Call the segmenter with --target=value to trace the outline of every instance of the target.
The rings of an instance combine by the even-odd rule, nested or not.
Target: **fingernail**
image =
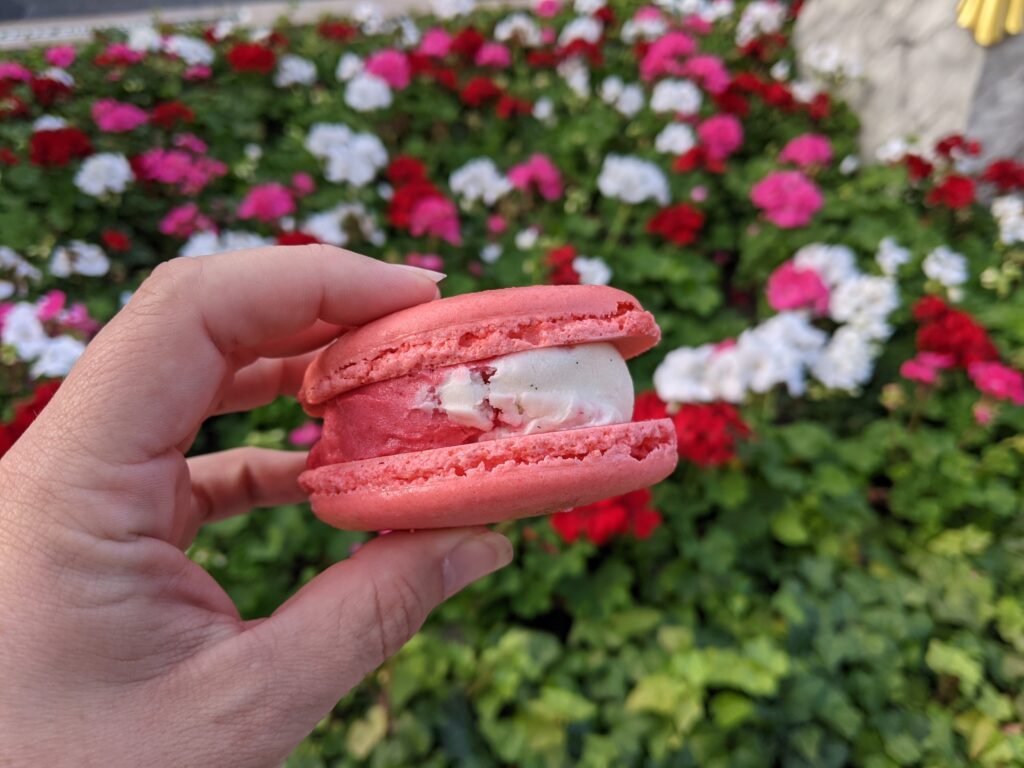
[[[500,534],[488,531],[462,540],[444,559],[442,566],[444,591],[446,598],[456,593],[472,582],[510,563],[513,555],[512,545],[508,539]]]
[[[410,271],[414,272],[428,278],[436,284],[445,279],[447,274],[406,264],[394,264],[394,266]]]

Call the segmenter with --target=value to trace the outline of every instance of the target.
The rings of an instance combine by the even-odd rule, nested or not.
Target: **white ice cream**
[[[613,344],[594,343],[569,347],[550,347],[509,354],[488,363],[492,375],[463,366],[454,369],[436,390],[440,406],[455,423],[485,430],[498,423],[485,438],[497,438],[514,434],[529,434],[584,427],[629,422],[632,416],[634,396],[632,380],[624,360]]]

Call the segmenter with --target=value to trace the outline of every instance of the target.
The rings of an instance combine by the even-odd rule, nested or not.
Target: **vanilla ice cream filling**
[[[632,416],[634,398],[633,383],[625,361],[614,345],[606,342],[581,345],[541,348],[507,355],[479,364],[454,367],[430,395],[423,406],[442,410],[456,424],[485,431],[480,440],[629,422]]]

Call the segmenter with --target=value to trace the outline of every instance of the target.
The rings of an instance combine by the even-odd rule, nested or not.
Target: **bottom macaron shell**
[[[515,437],[324,466],[302,473],[299,483],[311,497],[314,513],[327,524],[349,530],[423,529],[487,524],[516,518],[549,513],[589,503],[651,485],[669,476],[676,464],[676,439],[672,420],[662,419]]]

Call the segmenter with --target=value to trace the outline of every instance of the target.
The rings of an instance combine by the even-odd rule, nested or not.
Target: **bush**
[[[843,72],[806,72],[796,79],[788,37],[795,8],[755,1],[716,18],[724,3],[685,3],[703,16],[580,2],[550,18],[493,10],[442,21],[287,23],[259,35],[241,29],[112,31],[77,49],[31,50],[0,64],[0,243],[5,423],[0,451],[17,439],[98,327],[160,260],[265,243],[333,242],[391,260],[444,268],[447,294],[535,282],[613,282],[657,314],[665,342],[632,366],[640,390],[637,415],[673,414],[684,459],[675,475],[657,488],[551,518],[499,525],[517,544],[516,563],[438,609],[421,635],[338,705],[293,756],[293,765],[758,766],[1018,764],[1024,761],[1024,561],[1021,343],[1024,339],[1022,168],[1009,160],[979,167],[977,145],[955,136],[934,148],[894,143],[880,165],[858,160],[855,117],[820,87]],[[350,553],[365,537],[328,528],[292,505],[218,523],[201,532],[190,553],[229,590],[245,616],[267,614],[310,577]],[[280,401],[249,414],[211,420],[195,450],[308,442],[310,428],[294,402]],[[976,198],[997,196],[988,212]]]

